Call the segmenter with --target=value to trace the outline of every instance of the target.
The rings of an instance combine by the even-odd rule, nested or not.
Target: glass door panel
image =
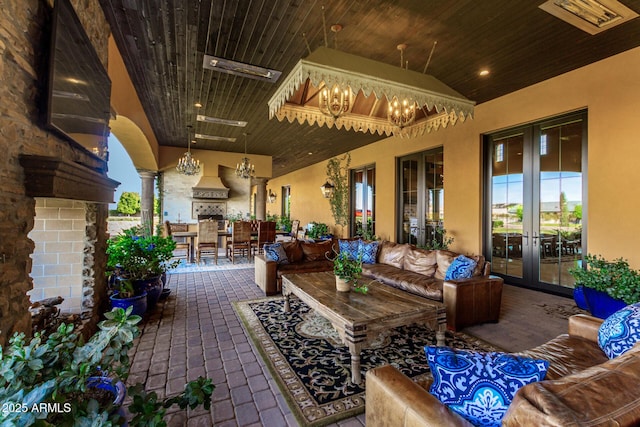
[[[549,284],[572,288],[575,282],[568,272],[582,256],[582,196],[583,192],[582,159],[583,121],[577,121],[541,128],[539,142],[539,200],[538,233],[540,237],[539,250],[539,280]]]
[[[521,278],[523,274],[523,214],[524,192],[523,161],[523,149],[524,141],[523,134],[519,134],[500,139],[494,140],[492,153],[491,202],[491,238],[492,244],[491,259],[493,271],[500,274]]]
[[[418,160],[408,159],[401,161],[402,180],[401,181],[401,203],[402,225],[402,242],[414,244],[418,244]]]

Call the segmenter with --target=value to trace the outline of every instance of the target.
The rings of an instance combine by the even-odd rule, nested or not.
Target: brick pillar
[[[154,185],[156,173],[152,171],[138,171],[141,178],[141,225],[145,227],[149,226],[148,230],[152,236],[154,233],[153,218],[154,213],[153,211],[154,203],[153,205],[154,197]]]

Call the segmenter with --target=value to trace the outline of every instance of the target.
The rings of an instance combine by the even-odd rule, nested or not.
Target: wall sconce
[[[276,194],[271,191],[271,189],[269,189],[268,198],[269,203],[275,203],[277,196]]]
[[[320,187],[322,193],[325,198],[330,198],[333,194],[335,187],[336,186],[332,185],[328,180]]]

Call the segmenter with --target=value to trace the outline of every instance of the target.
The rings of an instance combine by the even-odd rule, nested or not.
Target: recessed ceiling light
[[[229,74],[261,80],[275,83],[281,75],[281,71],[273,70],[258,66],[209,55],[204,55],[203,64],[203,68],[217,71]]]
[[[312,152],[308,152],[308,155],[312,155],[313,153]]]
[[[203,105],[199,102],[197,102],[193,105],[197,108],[201,108],[202,106]]]
[[[209,135],[196,133],[194,138],[202,139],[218,141],[231,142],[235,142],[237,138],[234,138],[218,136]]]
[[[201,115],[197,115],[197,121],[205,122],[209,123],[220,124],[239,127],[245,127],[249,123],[245,121],[231,120],[218,118]]]
[[[490,73],[491,72],[487,69],[484,69],[480,70],[478,74],[483,77],[489,75]]]

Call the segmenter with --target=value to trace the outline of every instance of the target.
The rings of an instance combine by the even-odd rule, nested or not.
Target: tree
[[[132,215],[140,212],[141,206],[141,202],[140,195],[135,192],[123,192],[121,195],[117,205],[117,210],[120,214],[127,215]]]
[[[568,226],[569,224],[569,213],[567,200],[565,192],[561,192],[560,197],[560,225],[564,227]]]

